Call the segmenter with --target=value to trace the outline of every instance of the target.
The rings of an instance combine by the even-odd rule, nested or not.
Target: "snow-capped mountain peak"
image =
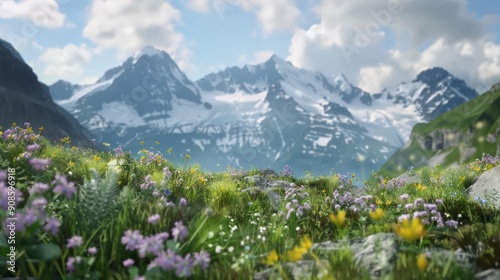
[[[143,47],[140,51],[135,53],[132,57],[133,61],[133,63],[135,63],[143,56],[150,56],[148,57],[158,56],[162,57],[165,53],[166,54],[163,50],[158,49],[148,45],[148,46]]]

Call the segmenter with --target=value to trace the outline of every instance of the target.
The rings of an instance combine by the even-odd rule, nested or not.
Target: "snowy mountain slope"
[[[205,168],[210,169],[219,164],[248,168],[252,166],[280,169],[286,164],[291,165],[298,175],[307,170],[326,173],[333,167],[339,172],[355,172],[362,176],[368,176],[372,170],[377,170],[393,152],[407,140],[414,124],[424,121],[459,101],[437,103],[437,97],[454,93],[448,85],[457,84],[451,75],[421,75],[411,84],[403,84],[399,88],[372,95],[354,86],[342,75],[326,76],[321,73],[299,69],[275,55],[263,64],[228,68],[217,73],[210,74],[195,82],[189,80],[166,53],[147,46],[121,65],[108,71],[93,85],[75,87],[71,95],[60,93],[55,85],[51,86],[52,95],[69,97],[58,102],[65,105],[82,124],[100,135],[101,140],[136,152],[144,148],[138,143],[143,140],[147,148],[157,141],[171,148],[179,155],[188,153]],[[442,90],[437,95],[431,90]],[[466,99],[471,93],[464,93]]]

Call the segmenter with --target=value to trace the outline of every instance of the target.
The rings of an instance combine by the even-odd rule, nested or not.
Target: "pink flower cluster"
[[[139,230],[127,230],[121,238],[121,242],[127,250],[138,252],[139,257],[143,258],[149,255],[155,256],[153,260],[149,265],[148,268],[159,266],[163,271],[174,271],[178,277],[188,277],[192,275],[194,268],[198,266],[203,270],[207,269],[210,262],[210,256],[206,251],[196,252],[192,255],[188,254],[184,256],[179,255],[171,249],[165,249],[165,242],[171,237],[176,242],[185,240],[188,234],[187,229],[181,221],[177,221],[172,229],[170,233],[164,232],[151,236],[144,237]],[[124,267],[129,267],[134,264],[134,260],[128,259],[123,262]],[[156,222],[159,216],[154,215],[149,218],[150,223]]]

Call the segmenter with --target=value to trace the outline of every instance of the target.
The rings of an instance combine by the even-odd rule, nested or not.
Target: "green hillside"
[[[382,167],[379,174],[383,176],[395,177],[406,171],[411,167],[417,168],[429,165],[440,165],[444,167],[461,164],[476,158],[481,158],[482,154],[500,155],[500,141],[499,137],[500,127],[500,91],[488,91],[480,96],[449,111],[438,117],[429,123],[418,124],[414,127],[409,141],[390,158]]]

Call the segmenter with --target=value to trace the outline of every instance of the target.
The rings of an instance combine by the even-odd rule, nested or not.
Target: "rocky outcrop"
[[[490,170],[485,172],[480,175],[478,179],[474,184],[469,187],[469,193],[472,198],[481,201],[485,199],[484,203],[490,203],[500,210],[500,164]]]
[[[328,256],[332,251],[336,251],[350,249],[353,255],[353,259],[358,270],[364,270],[368,272],[370,279],[385,279],[394,272],[395,263],[399,252],[398,238],[395,234],[389,233],[379,233],[362,238],[349,240],[330,241],[314,244],[313,249],[324,265],[328,265]],[[457,264],[463,268],[470,271],[477,271],[474,255],[459,249],[455,251],[450,251],[437,248],[431,248],[423,252],[429,260],[448,262],[450,255],[453,256]],[[313,274],[318,265],[314,261],[308,260],[304,260],[294,263],[287,263],[286,266],[288,266],[295,279],[312,279]],[[475,279],[494,280],[499,274],[499,270],[490,269],[476,274]],[[254,280],[275,279],[272,269],[266,269],[256,274]]]
[[[258,175],[248,176],[243,178],[243,181],[247,187],[242,190],[242,192],[251,192],[249,193],[259,192],[265,194],[269,200],[275,211],[278,211],[280,206],[283,199],[279,194],[275,192],[276,189],[281,188],[286,189],[292,186],[290,182],[282,180],[272,180],[262,176]]]
[[[493,87],[490,88],[490,92],[492,92],[499,91],[500,89],[500,82],[497,83],[491,86]]]
[[[428,134],[424,135],[420,135],[416,134],[414,138],[421,146],[427,150],[435,152],[441,150],[456,147],[460,144],[470,144],[467,146],[472,146],[472,142],[474,135],[472,128],[465,133],[456,129],[438,129]]]

